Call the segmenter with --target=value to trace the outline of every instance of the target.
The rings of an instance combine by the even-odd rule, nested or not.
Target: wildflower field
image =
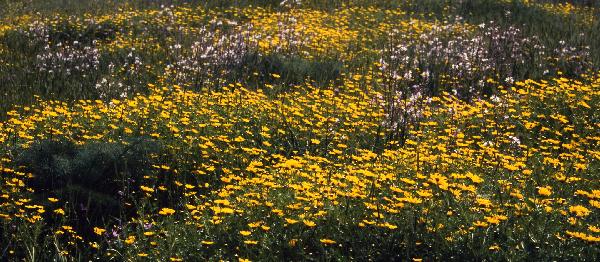
[[[266,0],[208,1],[146,0],[9,0],[0,2],[0,261],[448,261],[599,261],[600,254],[600,1],[583,0]]]

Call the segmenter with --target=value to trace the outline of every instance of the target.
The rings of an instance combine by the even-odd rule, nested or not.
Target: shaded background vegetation
[[[86,74],[43,74],[37,67],[37,55],[60,50],[43,50],[44,46],[22,32],[11,30],[0,38],[0,45],[4,45],[6,50],[0,53],[0,93],[3,97],[0,107],[0,119],[14,105],[26,105],[34,102],[37,96],[47,99],[58,99],[69,101],[76,99],[109,99],[120,96],[118,92],[102,96],[94,87],[103,78],[109,77],[118,78],[128,85],[131,90],[128,95],[146,91],[146,84],[155,82],[158,77],[165,74],[164,67],[160,63],[170,60],[163,51],[136,50],[132,53],[143,65],[135,71],[122,70],[119,74],[109,67],[111,62],[118,67],[122,64],[130,65],[131,52],[102,52],[96,55],[97,64],[93,70],[86,70]],[[469,1],[448,0],[398,1],[314,1],[302,1],[302,7],[331,11],[344,6],[374,6],[382,8],[399,8],[408,12],[404,16],[429,20],[451,21],[459,19],[475,25],[492,21],[502,29],[516,27],[526,36],[536,36],[549,51],[561,47],[560,41],[564,41],[568,47],[589,47],[589,60],[592,71],[600,67],[600,19],[597,11],[592,18],[575,13],[566,16],[543,10],[535,6],[527,6],[518,1],[475,0]],[[268,78],[271,73],[285,75],[278,83],[286,85],[297,84],[308,78],[316,81],[319,86],[326,86],[331,80],[339,79],[341,74],[356,71],[379,59],[377,55],[366,53],[350,60],[336,61],[331,58],[314,58],[310,61],[300,57],[275,55],[268,57],[251,55],[230,74],[223,75],[225,82],[239,82],[254,86]],[[274,0],[218,1],[89,1],[58,0],[42,1],[1,1],[0,17],[9,23],[12,18],[26,14],[42,13],[46,17],[58,12],[77,16],[85,13],[100,14],[115,12],[120,8],[129,7],[136,9],[154,9],[175,4],[188,4],[192,6],[204,6],[207,10],[233,7],[260,6],[278,11],[289,8]],[[94,41],[111,41],[117,31],[127,32],[131,37],[157,36],[157,42],[163,49],[170,45],[170,37],[163,28],[129,29],[118,28],[109,22],[101,25],[93,24],[83,28],[67,23],[56,25],[48,33],[50,42],[65,41],[75,41],[88,44]],[[546,76],[542,70],[530,70],[536,65],[526,64],[517,69],[529,71],[514,74],[536,79]],[[383,36],[370,44],[370,48],[379,49],[386,45],[390,39]],[[598,5],[598,1],[568,1],[580,6]],[[559,65],[568,76],[576,77],[577,73],[566,65]],[[180,41],[193,41],[193,36],[187,36]],[[260,72],[259,78],[252,76],[253,72]],[[435,89],[445,88],[436,84]]]

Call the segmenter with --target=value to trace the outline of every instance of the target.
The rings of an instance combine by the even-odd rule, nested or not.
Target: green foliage
[[[244,58],[242,63],[236,71],[237,75],[243,78],[244,76],[250,79],[241,82],[247,82],[249,86],[252,86],[270,82],[286,86],[301,84],[308,80],[315,83],[319,86],[324,86],[340,79],[341,75],[344,70],[342,62],[333,59],[311,60],[296,56],[288,56],[276,53],[268,54],[264,55],[254,52]],[[273,74],[280,75],[279,79],[273,77]],[[256,77],[254,73],[259,73]]]
[[[31,181],[31,187],[35,190],[34,197],[46,203],[49,196],[67,200],[68,210],[72,217],[74,226],[85,229],[81,232],[89,232],[91,225],[104,224],[115,218],[124,219],[136,212],[133,206],[123,204],[131,200],[132,190],[136,190],[144,176],[150,174],[152,162],[151,155],[161,154],[161,146],[156,142],[143,138],[133,139],[122,144],[118,143],[93,143],[77,146],[72,142],[60,138],[37,142],[27,149],[20,151],[16,162],[26,170],[32,173],[34,177]]]

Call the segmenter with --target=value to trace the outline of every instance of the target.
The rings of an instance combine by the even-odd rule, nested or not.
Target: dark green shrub
[[[344,68],[342,62],[331,58],[327,58],[318,60],[311,60],[296,56],[287,56],[275,53],[265,55],[261,54],[253,53],[245,57],[240,67],[236,70],[238,75],[251,77],[254,73],[258,73],[257,78],[250,78],[250,84],[267,83],[275,81],[283,84],[292,85],[300,84],[308,80],[314,82],[320,86],[326,85],[340,78]],[[279,75],[280,79],[273,79],[273,74]]]
[[[75,25],[65,21],[49,30],[48,35],[50,42],[54,43],[63,42],[71,43],[75,41],[87,44],[91,44],[95,40],[113,40],[116,36],[116,32],[118,29],[115,25],[109,22],[104,22],[100,24],[92,23],[88,24],[85,28],[81,29],[77,28]]]
[[[150,175],[152,163],[152,156],[160,152],[161,146],[156,142],[142,138],[138,138],[122,144],[97,142],[78,146],[65,139],[44,140],[36,143],[19,154],[17,163],[27,171],[34,175],[30,184],[34,191],[34,198],[44,201],[49,197],[56,197],[66,204],[69,217],[77,227],[84,228],[105,223],[112,218],[124,218],[135,214],[134,205],[125,205],[126,202],[132,201],[132,192],[139,188],[140,180],[144,175]],[[84,230],[80,232],[92,232]]]

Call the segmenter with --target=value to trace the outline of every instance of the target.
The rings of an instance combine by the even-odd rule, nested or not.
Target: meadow
[[[584,0],[287,0],[185,1],[169,0],[38,0],[0,1],[0,261],[446,261],[598,261],[600,253],[600,2]]]

